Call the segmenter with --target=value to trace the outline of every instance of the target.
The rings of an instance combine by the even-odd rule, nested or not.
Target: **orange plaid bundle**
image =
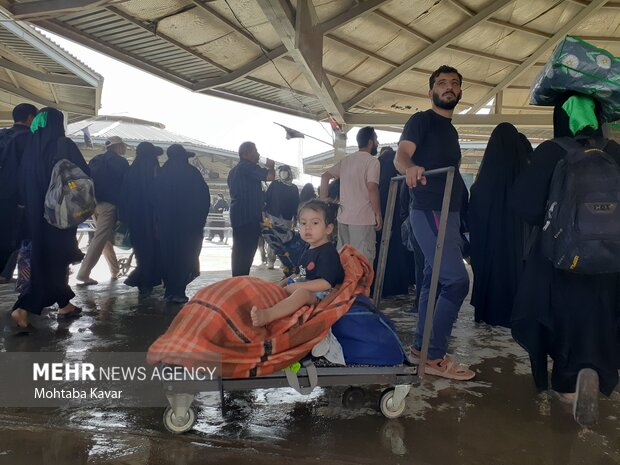
[[[250,309],[255,305],[259,308],[268,308],[287,297],[286,291],[276,284],[253,277],[238,277],[226,279],[201,290],[184,307],[176,317],[167,331],[152,344],[148,352],[148,363],[179,363],[188,367],[201,360],[201,354],[210,353],[220,354],[222,361],[222,373],[224,377],[243,378],[266,375],[283,369],[307,355],[327,334],[330,328],[352,305],[357,295],[368,295],[373,278],[373,271],[367,260],[355,248],[346,245],[339,254],[345,273],[345,281],[317,305],[303,307],[290,316],[272,322],[264,327],[253,327],[250,316]]]

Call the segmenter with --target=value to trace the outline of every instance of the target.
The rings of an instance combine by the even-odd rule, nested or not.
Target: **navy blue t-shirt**
[[[324,279],[333,287],[344,281],[344,270],[341,264],[339,254],[334,244],[330,241],[318,247],[306,250],[300,258],[300,265],[305,271],[306,280]]]
[[[257,164],[242,159],[229,173],[227,181],[229,188],[231,198],[230,209],[230,214],[231,226],[236,227],[243,226],[253,222],[257,223],[261,221],[264,202],[264,195],[262,189],[262,181],[266,181],[268,174],[268,169],[261,167]]]
[[[404,128],[400,141],[407,140],[417,144],[412,160],[415,165],[424,167],[427,171],[450,166],[454,166],[456,170],[450,206],[450,211],[459,211],[461,207],[464,184],[459,171],[461,156],[458,134],[450,119],[442,116],[431,109],[426,111],[416,113],[409,119]],[[428,177],[426,186],[419,185],[410,191],[414,197],[413,208],[420,210],[441,210],[446,179],[445,175]]]

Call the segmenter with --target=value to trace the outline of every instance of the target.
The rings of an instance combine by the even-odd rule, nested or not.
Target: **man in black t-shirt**
[[[260,167],[258,163],[260,156],[253,142],[244,142],[239,149],[240,162],[229,173],[227,181],[229,187],[231,199],[230,210],[230,219],[233,232],[232,261],[232,276],[249,275],[250,270],[258,244],[264,199],[262,188],[262,181],[272,181],[275,177],[274,160],[266,159],[266,168]]]
[[[465,380],[473,378],[475,373],[454,363],[446,356],[449,337],[461,306],[469,290],[469,278],[463,262],[460,231],[460,211],[465,187],[458,170],[461,158],[458,134],[451,121],[454,109],[462,96],[462,77],[455,68],[443,65],[434,72],[429,79],[429,97],[432,103],[432,109],[414,114],[406,124],[399,143],[395,164],[398,170],[406,176],[407,185],[412,188],[414,199],[411,206],[410,218],[415,236],[424,255],[425,263],[423,284],[418,285],[419,300],[419,318],[412,349],[414,357],[421,349],[439,221],[446,176],[425,179],[424,171],[451,166],[456,168],[455,181],[451,201],[439,279],[440,293],[437,300],[427,362],[425,369],[426,373],[453,379]]]

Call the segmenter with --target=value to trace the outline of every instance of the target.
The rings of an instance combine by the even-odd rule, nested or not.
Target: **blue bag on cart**
[[[405,360],[405,355],[402,345],[391,321],[376,309],[368,297],[362,295],[358,295],[353,305],[332,327],[332,332],[342,346],[346,364],[352,365],[394,366],[403,364]]]

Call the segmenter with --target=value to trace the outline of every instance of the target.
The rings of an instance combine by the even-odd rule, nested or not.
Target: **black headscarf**
[[[43,108],[35,118],[31,127],[32,134],[26,146],[21,165],[21,183],[22,199],[25,204],[25,224],[27,228],[27,234],[32,241],[30,288],[28,292],[21,295],[13,308],[23,308],[31,312],[40,313],[42,308],[57,303],[61,307],[65,306],[74,295],[68,285],[67,265],[78,262],[84,257],[77,246],[76,235],[76,228],[58,229],[48,224],[43,217],[45,195],[49,186],[52,169],[58,160],[67,159],[79,167],[85,174],[90,175],[89,168],[76,145],[69,139],[65,137],[62,113],[54,108]]]
[[[48,188],[53,167],[57,160],[64,157],[57,155],[59,138],[65,137],[63,113],[53,108],[47,107],[41,109],[35,120],[31,129],[33,133],[26,147],[22,163],[22,183],[24,199],[30,209],[39,206],[42,215],[44,198]]]
[[[317,197],[314,187],[311,183],[306,183],[303,187],[300,193],[299,198],[299,204],[301,205],[306,202]]]
[[[74,163],[88,175],[90,171],[75,143],[65,137],[63,113],[53,108],[47,107],[40,110],[31,127],[32,134],[25,148],[20,171],[21,196],[29,214],[38,219],[43,216],[43,206],[46,193],[50,182],[52,170],[57,161],[61,159],[66,159]]]
[[[125,175],[123,186],[123,199],[121,209],[121,218],[125,220],[136,213],[135,209],[140,209],[144,208],[145,199],[152,199],[153,193],[153,182],[160,169],[159,163],[157,157],[163,153],[163,150],[149,142],[141,142],[136,149],[136,157]]]
[[[185,286],[200,273],[198,263],[203,237],[203,230],[210,207],[210,194],[209,189],[198,169],[187,162],[191,154],[177,143],[167,149],[168,159],[155,181],[155,210],[160,242],[160,248],[162,263],[162,275],[166,289],[166,296],[179,296],[185,292]]]
[[[525,167],[532,151],[531,146],[511,123],[501,123],[493,131],[489,140],[477,178],[471,188],[471,198],[469,208],[470,250],[474,279],[472,295],[472,305],[476,308],[475,320],[505,326],[510,326],[510,311],[512,307],[512,299],[516,291],[522,262],[524,225],[511,208],[508,201],[509,193],[515,180]]]
[[[188,159],[192,155],[184,150],[175,150],[171,152],[170,148],[167,152],[168,159],[162,168],[156,182],[156,209],[160,222],[159,227],[165,229],[170,228],[172,234],[180,225],[201,233],[210,208],[210,195],[208,187],[199,171],[193,166],[189,164]]]
[[[163,153],[162,149],[148,142],[141,142],[136,148],[136,157],[125,176],[123,186],[123,200],[121,206],[121,219],[129,226],[131,241],[137,260],[137,266],[128,277],[125,284],[143,289],[147,289],[160,283],[161,279],[159,252],[156,237],[155,215],[154,211],[155,181],[160,170],[159,163],[157,157]]]

